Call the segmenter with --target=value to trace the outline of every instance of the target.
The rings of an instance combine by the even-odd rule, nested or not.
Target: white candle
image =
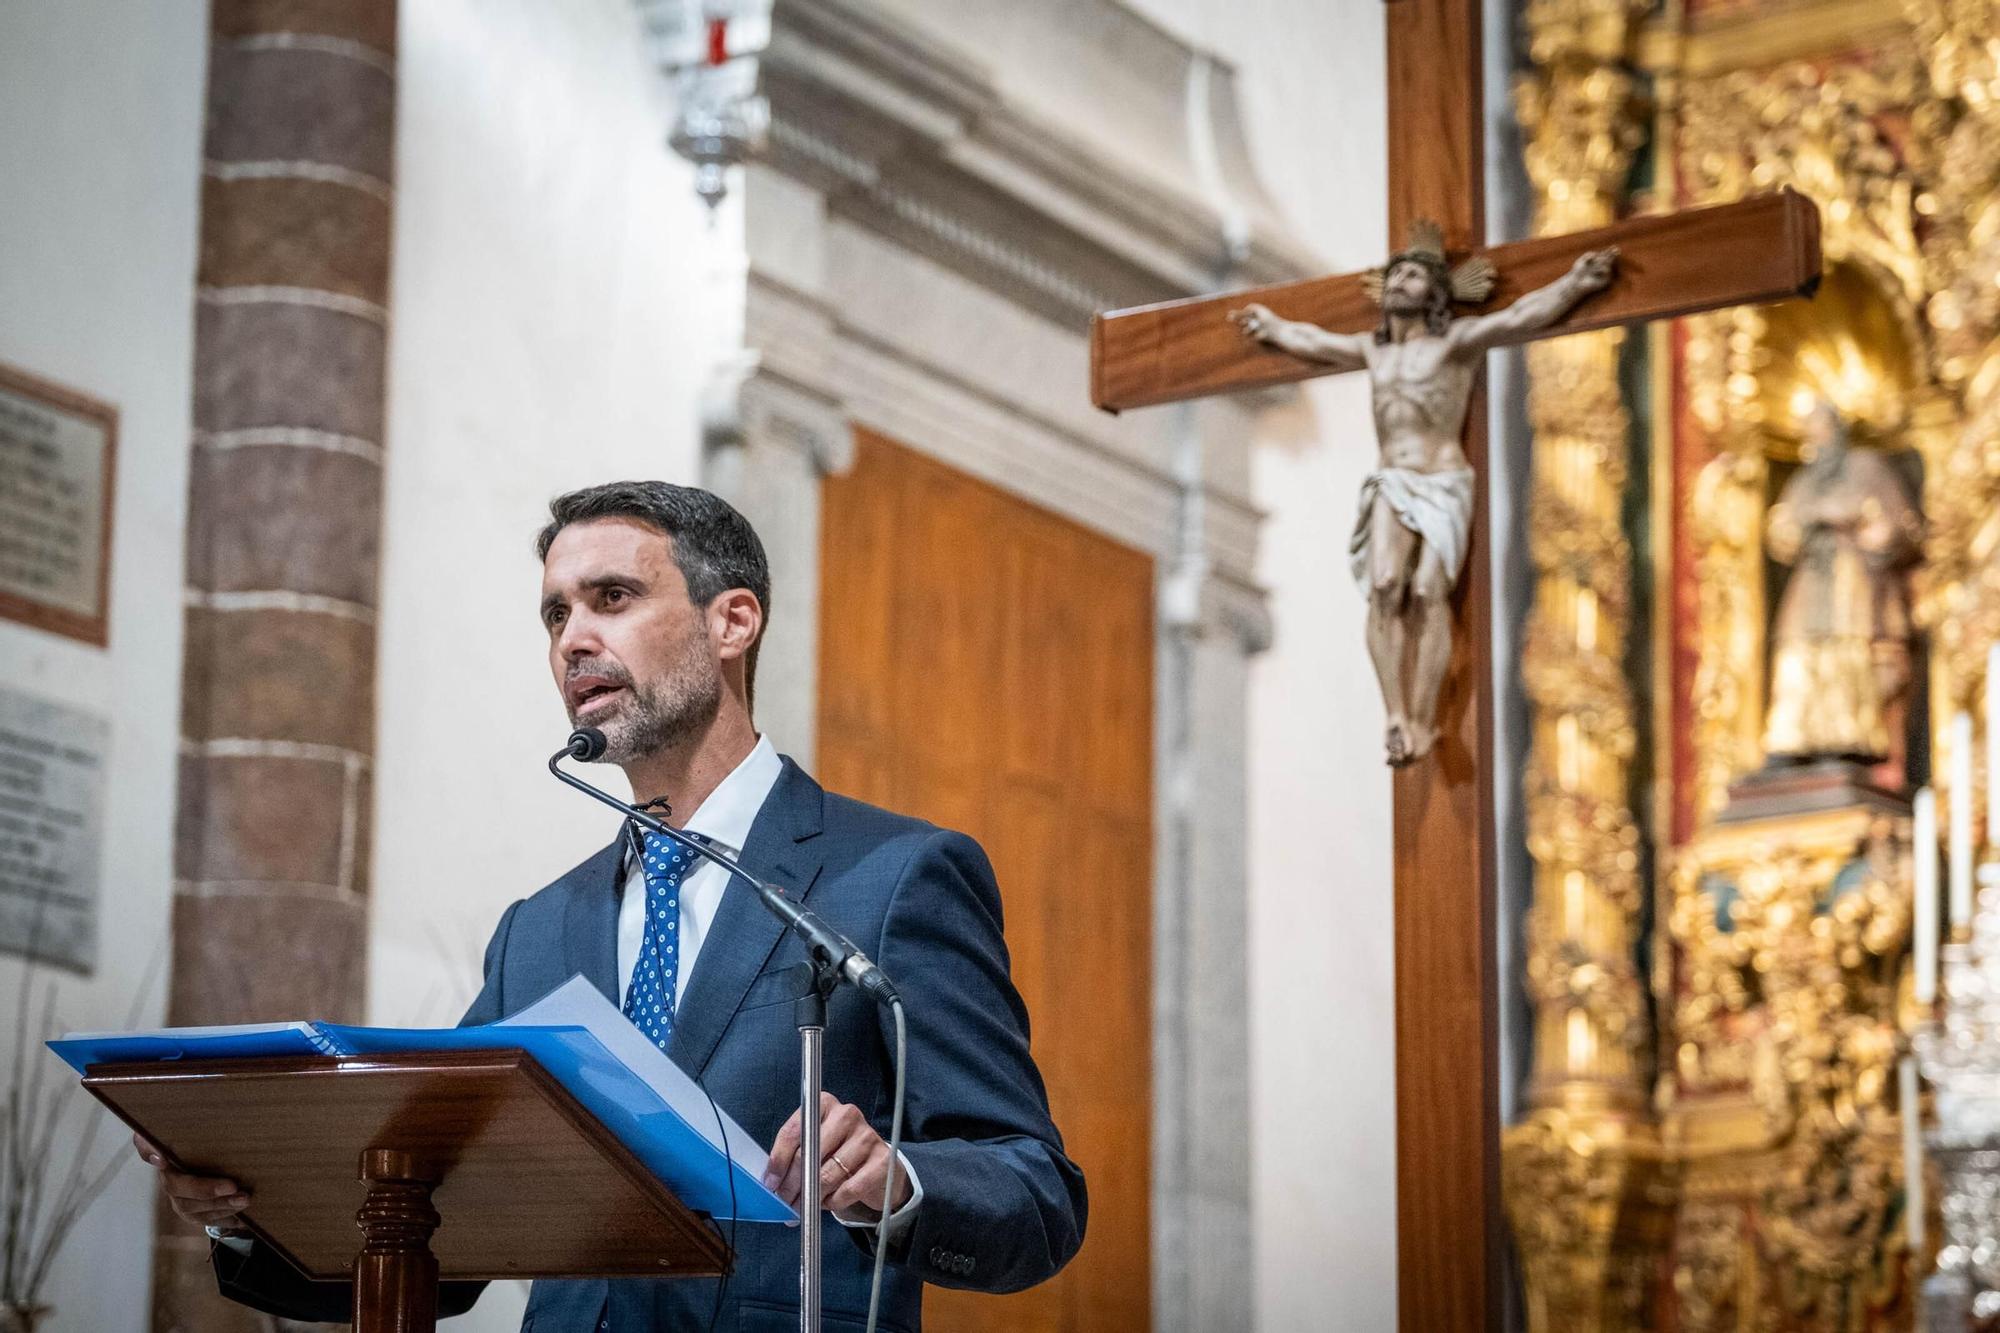
[[[1912,931],[1912,947],[1914,971],[1913,994],[1917,1004],[1927,1006],[1934,1003],[1937,991],[1939,935],[1936,802],[1934,789],[1927,787],[1917,792],[1914,803],[1914,826],[1912,848],[1914,875]]]
[[[2000,849],[2000,787],[1995,786],[2000,783],[2000,639],[1989,647],[1985,688],[1987,816],[1986,843],[1989,850]]]
[[[1951,731],[1951,776],[1949,846],[1949,896],[1950,922],[1954,928],[1969,925],[1973,907],[1972,752],[1972,720],[1969,713],[1960,712],[1953,719]]]
[[[1898,1080],[1905,1177],[1905,1214],[1906,1234],[1912,1256],[1918,1255],[1922,1249],[1925,1217],[1924,1162],[1921,1146],[1920,1105],[1916,1064],[1912,1056],[1905,1055],[1899,1062]]]

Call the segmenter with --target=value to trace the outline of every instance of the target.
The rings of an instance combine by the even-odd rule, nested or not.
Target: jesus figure
[[[1565,276],[1488,315],[1453,318],[1452,302],[1478,303],[1491,294],[1495,271],[1481,258],[1450,268],[1435,224],[1417,224],[1409,245],[1371,276],[1370,288],[1382,309],[1382,321],[1372,336],[1337,334],[1311,324],[1283,319],[1258,302],[1230,314],[1247,337],[1299,359],[1341,370],[1368,370],[1380,462],[1363,483],[1349,561],[1369,600],[1367,643],[1387,708],[1385,747],[1389,764],[1402,767],[1429,752],[1436,737],[1436,707],[1451,652],[1450,598],[1468,553],[1475,478],[1460,443],[1477,371],[1487,350],[1556,323],[1583,299],[1610,284],[1617,256],[1615,247],[1581,254]]]

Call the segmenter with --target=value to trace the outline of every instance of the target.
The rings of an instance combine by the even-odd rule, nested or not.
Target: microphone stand
[[[819,1106],[821,1096],[827,999],[839,980],[837,971],[824,967],[815,957],[810,990],[795,1003],[795,1020],[800,1039],[800,1089],[801,1123],[800,1162],[802,1182],[799,1285],[800,1307],[799,1333],[821,1333],[822,1282],[822,1192],[820,1159],[821,1137]]]
[[[895,988],[859,948],[777,887],[749,873],[732,857],[710,846],[705,838],[671,827],[656,817],[562,770],[558,762],[567,757],[592,762],[604,752],[604,736],[591,727],[572,733],[569,744],[548,759],[548,769],[558,780],[617,810],[642,827],[670,839],[754,889],[765,908],[805,941],[812,974],[810,988],[794,1005],[800,1041],[801,1175],[800,1333],[821,1333],[822,1188],[820,1178],[820,1104],[827,1000],[843,978],[885,1006],[897,1000]]]

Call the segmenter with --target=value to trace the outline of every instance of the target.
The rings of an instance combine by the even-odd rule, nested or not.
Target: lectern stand
[[[576,1277],[719,1276],[732,1256],[719,1237],[541,1067],[519,1050],[360,1057],[264,1058],[90,1066],[83,1085],[162,1152],[177,1170],[234,1180],[252,1195],[244,1223],[310,1279],[354,1282],[354,1327],[361,1333],[428,1333],[436,1327],[439,1280]]]

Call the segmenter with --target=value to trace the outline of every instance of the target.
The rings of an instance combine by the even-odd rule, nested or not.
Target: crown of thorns
[[[1368,297],[1378,305],[1382,302],[1384,282],[1388,273],[1400,263],[1418,263],[1431,272],[1435,280],[1447,287],[1453,301],[1474,304],[1484,301],[1492,292],[1497,280],[1497,270],[1488,259],[1476,256],[1453,268],[1447,263],[1441,227],[1435,221],[1421,220],[1412,225],[1406,247],[1392,255],[1385,264],[1364,274],[1362,281]]]

